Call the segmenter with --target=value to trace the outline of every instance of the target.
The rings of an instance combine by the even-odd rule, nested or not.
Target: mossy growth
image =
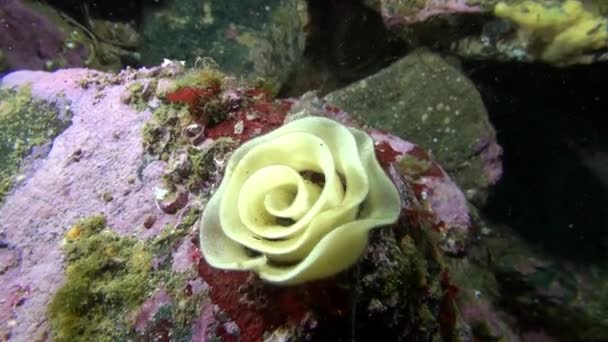
[[[154,94],[156,90],[157,84],[157,80],[153,79],[147,82],[141,82],[137,81],[129,85],[127,89],[127,93],[123,99],[123,102],[131,106],[135,110],[139,112],[143,111],[148,107],[148,102]]]
[[[226,116],[228,112],[225,101],[219,96],[224,85],[225,75],[213,66],[203,66],[202,68],[191,71],[182,77],[176,80],[173,90],[159,96],[165,97],[167,103],[160,106],[153,112],[152,119],[144,125],[143,133],[144,149],[151,154],[157,156],[164,161],[168,161],[171,155],[177,148],[188,145],[188,141],[183,132],[186,127],[193,124],[209,125],[221,122]],[[143,86],[135,84],[132,93],[143,91]]]
[[[433,165],[431,161],[418,158],[407,153],[398,163],[399,170],[416,179],[417,179],[427,173],[431,169]]]
[[[189,228],[193,226],[198,219],[201,213],[200,207],[192,206],[187,209],[178,225],[167,225],[155,238],[151,240],[150,245],[151,250],[156,254],[161,254],[169,251],[190,232]]]
[[[144,301],[152,286],[149,280],[152,255],[145,244],[132,238],[122,237],[106,228],[105,217],[95,216],[78,222],[66,233],[63,249],[67,263],[65,283],[57,290],[48,307],[49,320],[52,330],[52,338],[56,341],[114,341],[116,336],[123,336],[128,329],[128,322],[124,321],[125,314],[133,310]]]
[[[251,88],[259,90],[269,95],[269,98],[275,97],[281,89],[281,84],[276,80],[271,78],[263,77],[256,77],[247,81],[247,83]]]
[[[201,61],[201,67],[193,69],[180,78],[176,80],[175,89],[186,87],[211,88],[221,89],[224,83],[224,80],[226,76],[223,72],[221,72],[215,63],[212,61],[205,59]]]
[[[208,146],[202,149],[193,147],[189,147],[186,152],[187,158],[187,162],[180,168],[176,168],[165,175],[163,179],[167,189],[174,190],[176,185],[184,185],[189,191],[198,192],[203,189],[207,181],[218,172],[219,167],[216,160],[221,160],[225,157],[227,153],[231,152],[238,147],[238,142],[232,138],[222,137],[215,140]]]
[[[426,288],[428,281],[427,269],[428,267],[427,262],[422,253],[416,246],[415,242],[411,236],[407,235],[401,239],[399,245],[400,249],[406,261],[403,266],[407,272],[403,273],[408,275],[407,283],[409,284],[411,290],[414,289],[420,290]],[[392,290],[398,291],[401,288],[396,288]]]
[[[122,237],[108,229],[104,216],[95,216],[78,221],[66,232],[62,248],[67,262],[65,283],[57,290],[48,307],[48,314],[53,341],[107,341],[152,340],[160,336],[171,336],[172,341],[190,341],[192,321],[200,314],[200,304],[205,302],[206,291],[193,291],[193,284],[198,276],[196,268],[192,268],[185,272],[173,272],[172,252],[186,237],[200,215],[200,209],[193,206],[184,215],[177,226],[168,225],[157,237],[143,242],[127,237]],[[164,290],[172,301],[160,309],[142,332],[135,332],[134,319],[142,304],[157,290]],[[152,267],[153,258],[159,261]]]
[[[54,104],[32,99],[30,86],[24,86],[17,90],[11,89],[0,89],[0,136],[0,202],[13,185],[13,176],[18,171],[23,160],[30,152],[34,146],[41,145],[52,139],[68,127],[71,122],[68,113],[62,118]]]
[[[145,124],[143,128],[143,138],[144,150],[152,155],[157,156],[162,160],[167,161],[172,153],[180,146],[187,144],[187,140],[182,134],[182,122],[187,121],[189,113],[187,108],[179,105],[162,105],[153,112],[152,119]]]

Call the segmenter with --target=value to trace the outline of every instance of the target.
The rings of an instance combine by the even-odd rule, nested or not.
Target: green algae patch
[[[0,89],[0,137],[0,200],[1,202],[14,183],[14,175],[18,172],[23,160],[30,152],[34,146],[42,145],[51,140],[71,124],[68,114],[64,119],[60,116],[56,106],[52,103],[35,100],[31,95],[31,89],[28,85],[17,90],[9,89]]]
[[[168,226],[156,237],[146,241],[121,236],[107,228],[106,219],[100,215],[80,220],[65,233],[62,249],[66,262],[66,281],[56,292],[48,306],[48,315],[53,341],[128,341],[155,340],[162,336],[171,336],[172,341],[190,341],[192,323],[198,316],[207,295],[205,291],[192,291],[192,284],[197,281],[197,268],[193,267],[183,272],[174,272],[172,251],[184,240],[200,214],[200,209],[191,207],[176,226]],[[159,291],[167,294],[169,298],[150,319],[146,319],[145,326],[135,327],[146,301]]]
[[[201,291],[193,294],[192,287],[193,279],[197,277],[196,270],[191,270],[187,272],[183,273],[172,272],[169,267],[158,272],[157,280],[162,283],[164,291],[171,297],[172,301],[161,306],[148,323],[143,331],[138,334],[139,341],[156,341],[160,340],[181,341],[192,341],[192,322],[199,317],[202,305],[208,304],[206,291]]]
[[[66,234],[63,249],[67,263],[65,283],[57,290],[48,307],[49,320],[52,330],[52,336],[54,341],[112,341],[129,330],[128,322],[124,321],[125,313],[132,311],[145,300],[152,285],[148,280],[151,269],[152,255],[145,244],[133,238],[122,237],[106,228],[106,221],[101,215],[77,222]]]
[[[190,229],[197,221],[201,213],[201,209],[195,206],[187,208],[179,224],[175,225],[168,224],[157,236],[150,240],[149,244],[152,251],[156,254],[160,254],[167,253],[177,246],[178,243],[183,240],[190,231]]]
[[[141,112],[145,110],[148,106],[148,102],[152,97],[157,87],[157,80],[153,79],[147,82],[142,82],[136,81],[129,85],[126,93],[122,99],[123,103],[127,104],[137,112]]]
[[[184,75],[175,81],[175,87],[177,89],[187,87],[207,88],[208,87],[220,89],[223,85],[226,75],[220,71],[217,65],[213,60],[207,59],[201,60],[202,66],[199,68],[194,69],[188,72]]]
[[[153,155],[159,156],[161,160],[167,161],[172,152],[176,150],[178,147],[186,144],[186,140],[182,135],[180,122],[184,121],[190,115],[188,111],[187,107],[178,105],[162,105],[153,112],[152,119],[145,124],[143,128],[143,142],[145,151]]]

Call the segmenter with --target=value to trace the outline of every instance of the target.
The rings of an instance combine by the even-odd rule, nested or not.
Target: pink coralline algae
[[[423,150],[415,145],[390,134],[377,131],[372,131],[372,136],[376,142],[376,152],[380,161],[384,161],[389,173],[398,187],[404,198],[408,189],[423,204],[424,212],[419,208],[413,209],[408,207],[408,202],[404,201],[404,211],[406,215],[423,216],[441,236],[441,249],[451,254],[460,254],[465,251],[467,242],[470,236],[472,224],[466,199],[463,193],[442,168]]]
[[[443,15],[465,13],[477,13],[483,10],[477,5],[470,5],[464,0],[427,0],[422,8],[416,8],[409,2],[401,0],[381,0],[381,12],[385,22],[389,27],[393,26],[423,22],[434,16]]]
[[[177,224],[178,216],[166,214],[157,208],[154,193],[156,188],[162,186],[162,178],[165,163],[161,161],[148,161],[143,157],[141,131],[145,122],[150,116],[149,111],[139,112],[122,102],[120,97],[128,90],[128,81],[135,79],[134,69],[117,76],[84,69],[67,69],[51,73],[36,71],[21,71],[10,74],[2,79],[1,87],[16,87],[30,84],[32,97],[56,104],[58,110],[68,110],[73,113],[71,126],[55,138],[48,154],[41,156],[29,167],[25,168],[19,180],[0,206],[0,229],[3,233],[3,240],[20,251],[18,262],[0,274],[0,302],[5,303],[13,299],[15,287],[28,287],[32,290],[20,305],[13,307],[13,323],[9,328],[4,320],[0,318],[0,331],[9,331],[14,340],[31,340],[46,329],[46,307],[52,295],[64,278],[64,266],[60,246],[64,233],[79,219],[103,212],[108,219],[108,225],[121,234],[134,236],[143,239],[157,235],[166,224]],[[144,227],[145,218],[151,214],[156,217],[156,222],[149,230]],[[104,193],[112,194],[113,199],[107,202],[102,198]],[[73,158],[75,151],[81,151],[77,159]],[[147,71],[139,70],[142,80]]]

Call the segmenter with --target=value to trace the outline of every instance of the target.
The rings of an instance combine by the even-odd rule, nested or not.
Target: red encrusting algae
[[[242,143],[252,138],[266,133],[282,125],[287,113],[291,108],[293,102],[288,100],[273,100],[271,95],[267,90],[255,88],[222,90],[219,85],[211,85],[206,87],[184,86],[167,94],[165,98],[170,102],[188,105],[188,112],[196,122],[206,125],[204,133],[206,137],[214,139],[222,137],[230,137],[238,140]]]
[[[456,297],[459,291],[459,288],[451,282],[449,271],[445,268],[441,273],[440,283],[443,291],[444,291],[440,304],[439,319],[441,333],[444,340],[452,340],[454,330],[456,326],[457,310],[455,302]]]
[[[216,332],[225,341],[257,342],[262,341],[264,334],[282,326],[301,326],[307,317],[312,317],[317,310],[328,316],[344,316],[348,311],[348,296],[344,293],[344,289],[337,286],[333,278],[327,280],[297,286],[283,287],[270,286],[257,279],[251,272],[224,271],[213,268],[207,264],[203,257],[198,264],[198,275],[205,280],[210,287],[209,297],[235,322],[239,329],[239,336],[234,336],[228,333],[223,326],[219,326]]]
[[[221,137],[231,137],[239,140],[243,142],[255,137],[266,133],[282,125],[286,115],[291,107],[291,103],[284,101],[276,101],[274,102],[268,102],[254,103],[246,107],[239,109],[235,112],[230,114],[227,119],[217,124],[206,129],[206,136],[213,139]]]
[[[213,97],[219,95],[219,88],[210,86],[203,88],[189,86],[185,86],[167,94],[166,99],[171,102],[184,104],[188,105],[189,110],[192,115],[196,115],[198,108],[202,102],[210,100]]]
[[[376,144],[375,149],[376,155],[381,164],[386,167],[390,163],[396,161],[397,157],[403,154],[399,153],[401,152],[396,151],[391,147],[390,143],[386,141],[381,142]]]

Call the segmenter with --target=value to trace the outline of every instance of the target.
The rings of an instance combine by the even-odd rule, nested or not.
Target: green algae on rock
[[[185,144],[185,140],[181,134],[180,129],[180,121],[189,116],[187,108],[174,105],[163,105],[155,110],[152,115],[152,119],[145,124],[143,128],[143,139],[144,149],[153,155],[159,156],[161,159],[167,161],[172,152],[177,149],[177,147]]]
[[[144,110],[148,107],[148,102],[154,94],[157,87],[157,80],[153,78],[153,80],[141,82],[136,81],[129,86],[127,92],[121,100],[126,104],[128,104],[137,111],[140,112]]]
[[[36,100],[32,98],[30,88],[26,86],[18,90],[10,89],[0,89],[0,137],[0,202],[13,185],[15,175],[19,170],[24,159],[31,151],[33,147],[42,145],[54,138],[70,125],[69,113],[63,117],[54,104]]]
[[[58,289],[47,308],[52,329],[52,336],[55,341],[113,341],[116,336],[127,329],[127,324],[124,320],[124,312],[135,309],[145,299],[150,287],[148,276],[151,270],[151,260],[152,256],[144,244],[132,238],[121,237],[106,228],[105,217],[95,216],[78,222],[67,232],[63,248],[67,263],[65,283]]]
[[[141,305],[158,291],[162,291],[167,297],[167,302],[155,316],[162,316],[163,312],[170,315],[162,318],[174,334],[187,338],[190,334],[190,323],[198,315],[201,303],[204,303],[204,292],[185,293],[184,289],[188,287],[189,281],[195,277],[196,269],[191,269],[183,273],[171,271],[171,252],[179,241],[188,233],[188,227],[192,226],[200,214],[196,208],[185,215],[176,229],[167,226],[161,235],[149,241],[144,242],[130,237],[121,237],[107,227],[105,218],[100,215],[80,220],[66,232],[62,247],[67,264],[65,282],[56,292],[48,307],[48,313],[52,336],[55,341],[113,341],[133,338],[138,325],[136,317],[141,310]],[[151,324],[144,327],[146,334],[155,329],[156,319],[152,319]],[[159,264],[153,267],[153,260],[156,256],[161,258]]]

